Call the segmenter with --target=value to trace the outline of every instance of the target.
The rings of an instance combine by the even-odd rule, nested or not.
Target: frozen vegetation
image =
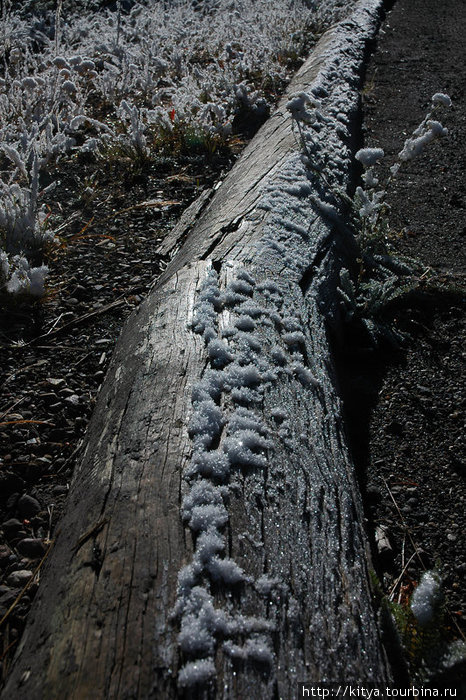
[[[377,168],[385,154],[382,148],[362,148],[354,156],[363,166],[362,185],[357,187],[352,207],[355,217],[354,226],[355,238],[359,247],[359,256],[362,262],[357,276],[352,280],[347,268],[341,271],[339,293],[348,322],[359,321],[365,329],[372,343],[377,346],[382,339],[396,345],[403,341],[403,336],[383,321],[383,309],[391,302],[417,286],[420,263],[413,260],[403,260],[393,254],[389,242],[389,220],[390,206],[386,196],[389,183],[397,177],[403,165],[420,155],[431,142],[448,135],[448,130],[434,116],[452,104],[449,96],[443,93],[436,93],[432,96],[430,109],[420,124],[406,140],[394,163],[390,168],[387,180],[381,183]]]
[[[276,95],[301,57],[305,56],[324,28],[348,11],[352,3],[335,0],[314,3],[307,0],[251,0],[206,0],[202,2],[145,0],[128,4],[132,9],[122,13],[120,2],[113,13],[86,2],[86,8],[49,3],[1,3],[0,142],[1,165],[0,182],[0,247],[2,251],[0,285],[9,292],[42,295],[48,267],[40,262],[44,245],[54,237],[47,212],[41,204],[48,165],[75,152],[88,152],[105,159],[114,148],[138,158],[150,158],[175,135],[193,143],[228,139],[237,116],[261,122],[268,113],[271,97]]]

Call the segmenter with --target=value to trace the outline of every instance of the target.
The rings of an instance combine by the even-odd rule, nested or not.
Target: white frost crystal
[[[301,92],[289,98],[291,99],[287,103],[286,107],[296,121],[306,123],[310,123],[314,121],[314,115],[305,108],[308,106],[317,109],[321,107],[320,102],[305,92]]]
[[[424,626],[433,620],[435,612],[441,600],[441,583],[439,575],[433,571],[428,571],[423,574],[420,582],[413,594],[411,602],[411,609],[420,626]]]
[[[355,158],[366,168],[372,167],[374,165],[384,157],[384,153],[383,149],[379,148],[363,148],[356,153]]]
[[[441,105],[443,106],[450,107],[452,104],[451,98],[446,94],[442,93],[435,93],[432,97],[432,104],[435,106]]]
[[[403,149],[398,155],[401,161],[408,161],[418,156],[424,149],[427,144],[437,138],[448,136],[448,130],[438,121],[430,118],[437,107],[442,106],[451,106],[451,101],[448,95],[441,93],[436,93],[432,98],[433,110],[415,130],[410,138],[406,140]]]
[[[12,273],[10,278],[5,285],[8,292],[13,294],[26,293],[39,297],[43,295],[45,290],[45,281],[49,271],[48,267],[44,265],[37,267],[31,267],[29,263],[25,257],[18,256],[14,256],[8,272]],[[8,260],[6,256],[2,259],[2,272],[4,273],[8,270],[7,265]]]
[[[187,663],[181,670],[178,677],[178,680],[181,687],[186,687],[204,684],[216,675],[216,669],[212,658],[207,658]]]

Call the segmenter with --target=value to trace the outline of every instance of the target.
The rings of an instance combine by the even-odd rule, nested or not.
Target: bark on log
[[[184,692],[191,697],[247,698],[295,697],[298,681],[386,682],[390,675],[372,606],[360,498],[346,443],[325,328],[325,318],[335,307],[335,285],[349,239],[337,220],[326,185],[303,161],[283,101],[216,193],[197,206],[195,223],[183,221],[166,243],[166,252],[187,238],[147,300],[124,328],[89,428],[84,456],[73,481],[68,505],[2,699],[169,698]],[[379,0],[364,0],[347,22],[328,31],[288,92],[314,88],[323,102],[317,159],[333,158],[334,186],[346,186],[350,174],[349,133],[340,109],[357,110],[359,78],[366,45],[376,31]]]

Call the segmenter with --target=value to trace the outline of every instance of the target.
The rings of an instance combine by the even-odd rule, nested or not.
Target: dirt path
[[[464,448],[464,344],[465,334],[464,237],[466,230],[466,187],[464,182],[466,130],[465,60],[466,4],[460,1],[398,0],[383,24],[375,53],[369,65],[364,93],[364,145],[383,147],[390,166],[406,139],[428,111],[432,94],[440,91],[449,94],[454,104],[442,121],[449,130],[449,137],[430,145],[421,157],[409,163],[389,188],[387,198],[392,208],[390,219],[394,247],[399,253],[417,258],[429,267],[436,292],[429,289],[396,311],[396,322],[413,337],[405,353],[393,353],[384,377],[377,360],[367,355],[351,359],[352,375],[349,385],[353,398],[350,410],[357,453],[365,471],[367,511],[371,529],[385,527],[393,550],[378,558],[378,574],[386,592],[393,591],[393,600],[406,603],[424,568],[438,568],[443,579],[448,612],[445,622],[445,636],[460,639],[466,617],[466,559],[465,542],[466,466]],[[367,434],[360,424],[361,410],[367,410],[370,417]],[[447,679],[466,677],[464,668],[446,673]],[[402,571],[413,554],[413,559],[402,575]]]
[[[447,0],[441,3],[430,0],[398,0],[383,25],[376,52],[367,72],[365,108],[365,126],[367,130],[367,140],[384,148],[388,162],[401,149],[404,140],[420,122],[428,110],[431,96],[437,92],[447,92],[453,101],[453,107],[444,120],[450,134],[447,142],[439,141],[405,169],[390,192],[390,202],[393,207],[392,224],[394,229],[403,233],[400,243],[401,251],[418,257],[437,271],[464,272],[464,238],[466,231],[466,184],[464,180],[464,170],[466,163],[466,83],[465,68],[466,4],[460,0]]]

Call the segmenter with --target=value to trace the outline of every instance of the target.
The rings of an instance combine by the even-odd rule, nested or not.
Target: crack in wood
[[[211,243],[207,249],[200,257],[201,260],[206,260],[210,257],[212,253],[223,241],[228,235],[228,234],[236,232],[239,228],[243,220],[243,216],[239,216],[241,217],[237,217],[227,224],[222,226],[218,234],[213,238]]]
[[[298,283],[304,297],[306,296],[310,289],[313,282],[317,278],[317,273],[324,260],[330,252],[333,243],[333,239],[332,235],[334,230],[333,228],[321,243],[319,249],[316,254],[310,265],[304,270]]]

